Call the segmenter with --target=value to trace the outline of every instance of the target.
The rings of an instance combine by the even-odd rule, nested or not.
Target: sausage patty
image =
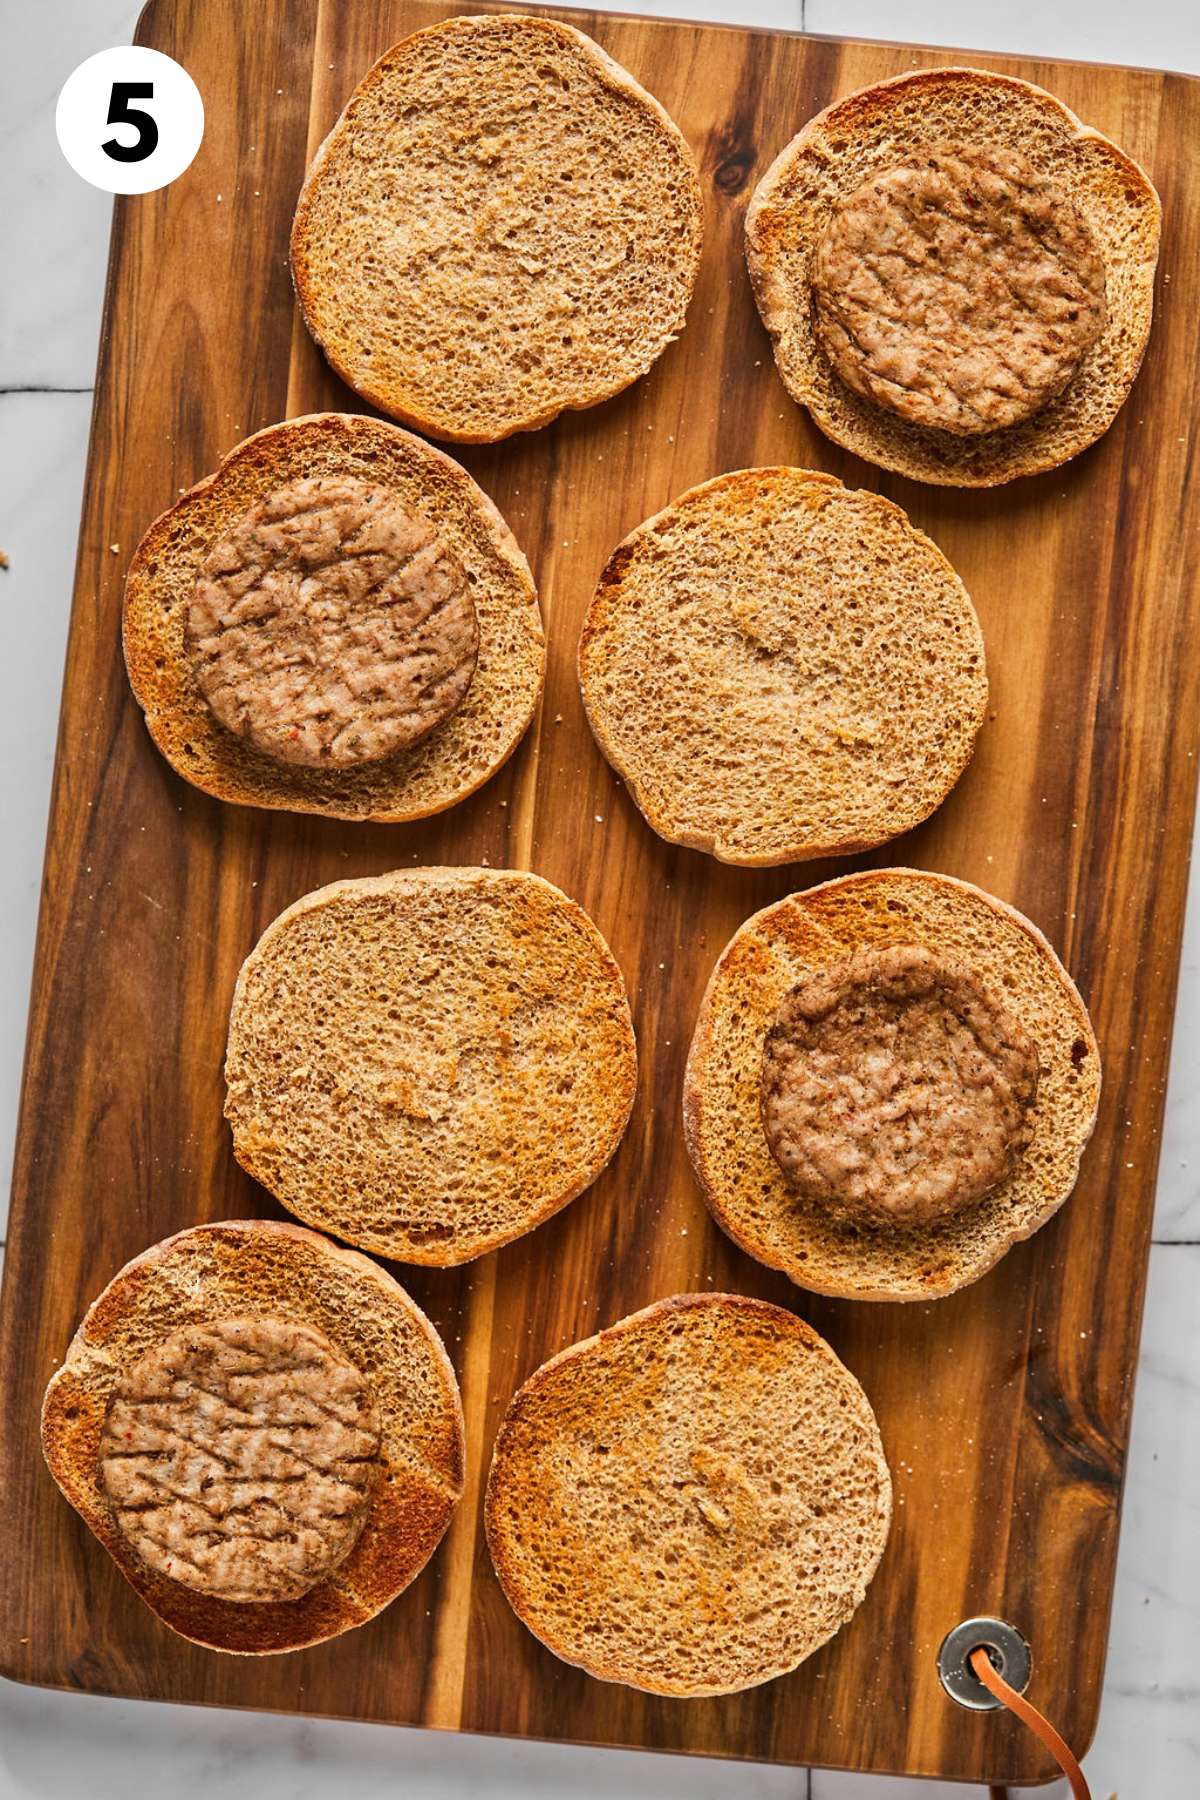
[[[315,1328],[274,1318],[240,1318],[183,1327],[144,1354],[128,1371],[111,1396],[100,1448],[100,1483],[124,1536],[143,1562],[161,1574],[214,1598],[243,1603],[294,1600],[343,1562],[362,1530],[376,1476],[381,1427],[377,1405],[363,1375]]]
[[[996,1187],[1010,1172],[1029,1143],[1039,1072],[1037,1048],[1023,1029],[966,968],[942,961],[922,947],[862,948],[845,961],[813,973],[785,997],[766,1039],[762,1074],[762,1118],[775,1160],[800,1191],[848,1222],[922,1226],[960,1212]]]
[[[186,624],[186,641],[200,689],[218,722],[276,761],[315,767],[350,767],[379,760],[420,741],[460,705],[472,681],[478,650],[478,625],[466,570],[428,520],[384,486],[351,477],[304,478],[276,489],[237,521],[201,565]]]
[[[873,177],[837,205],[816,249],[811,273],[817,335],[838,376],[861,396],[915,423],[967,437],[1009,426],[1036,413],[1065,388],[1084,353],[1099,336],[1107,319],[1103,256],[1087,223],[1069,198],[1020,154],[1003,148],[961,149],[942,147]]]

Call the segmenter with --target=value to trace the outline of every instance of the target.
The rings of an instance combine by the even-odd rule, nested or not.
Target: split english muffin
[[[942,554],[892,502],[869,492],[848,490],[831,475],[789,468],[761,468],[722,475],[689,491],[629,535],[608,560],[583,626],[578,661],[581,691],[595,738],[653,828],[665,838],[743,865],[770,864],[861,851],[916,826],[941,803],[970,760],[989,694],[981,629],[968,593]]]
[[[529,1378],[510,1403],[496,1440],[485,1500],[485,1532],[498,1578],[519,1619],[556,1655],[601,1679],[681,1698],[737,1692],[791,1671],[837,1632],[860,1605],[885,1547],[891,1516],[891,1482],[876,1419],[861,1387],[812,1328],[779,1307],[735,1294],[687,1294],[660,1301],[549,1360]]]
[[[368,1621],[411,1583],[439,1543],[463,1489],[464,1428],[456,1377],[435,1328],[394,1279],[370,1260],[295,1225],[233,1220],[186,1230],[149,1249],[123,1268],[89,1309],[44,1397],[41,1438],[48,1466],[63,1492],[145,1602],[175,1632],[209,1648],[246,1655],[298,1650]]]
[[[587,408],[611,397],[646,372],[681,329],[695,283],[703,233],[703,207],[695,163],[683,137],[662,106],[582,32],[552,19],[501,15],[452,18],[419,31],[391,48],[363,78],[313,163],[299,200],[290,243],[294,283],[306,325],[338,374],[372,405],[438,438],[486,443],[543,425],[566,409]]]
[[[965,67],[904,74],[840,99],[808,123],[775,160],[753,194],[746,218],[746,256],[756,298],[785,385],[830,439],[879,466],[931,483],[982,488],[1053,468],[1085,449],[1108,429],[1135,379],[1150,332],[1161,213],[1158,195],[1137,163],[1044,90],[1018,79]]]
[[[701,1005],[684,1080],[686,1143],[704,1196],[718,1224],[749,1253],[812,1291],[864,1300],[916,1300],[948,1295],[982,1276],[1012,1245],[1043,1226],[1071,1192],[1096,1117],[1100,1088],[1100,1055],[1084,1003],[1045,937],[1016,910],[967,883],[942,875],[902,869],[862,872],[789,897],[749,918],[722,952]]]
[[[153,740],[173,767],[194,785],[223,800],[357,820],[406,821],[441,811],[473,793],[505,762],[530,722],[540,694],[545,650],[537,596],[527,563],[494,505],[451,457],[392,425],[355,415],[320,414],[271,426],[234,448],[213,475],[189,491],[150,527],[135,552],[126,580],[123,627],[126,667]]]
[[[237,1161],[303,1221],[382,1255],[433,1266],[457,1265],[497,1248],[546,1220],[591,1184],[613,1155],[627,1125],[636,1083],[636,1048],[622,975],[598,930],[579,906],[538,875],[482,868],[441,868],[338,882],[300,899],[270,925],[242,967],[233,999],[226,1060],[227,1106]]]

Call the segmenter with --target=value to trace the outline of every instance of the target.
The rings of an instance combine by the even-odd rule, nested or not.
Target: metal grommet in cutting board
[[[1018,1693],[1024,1693],[1032,1675],[1032,1657],[1028,1643],[1016,1628],[1002,1620],[988,1617],[976,1617],[961,1622],[946,1635],[938,1651],[937,1664],[940,1681],[947,1694],[958,1704],[973,1711],[999,1710],[1003,1704],[983,1684],[970,1667],[968,1659],[973,1651],[984,1647],[1001,1676]]]

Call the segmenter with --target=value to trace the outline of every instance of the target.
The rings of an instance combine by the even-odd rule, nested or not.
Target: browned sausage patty
[[[186,641],[200,689],[218,722],[279,762],[317,767],[347,767],[374,762],[420,741],[459,706],[469,688],[478,655],[478,626],[466,570],[429,521],[385,487],[352,477],[301,479],[270,492],[214,546],[201,566],[186,625]]]
[[[780,1167],[802,1192],[847,1220],[870,1224],[922,1225],[960,1212],[996,1187],[1009,1174],[1029,1142],[1039,1071],[1037,1048],[1017,1022],[964,967],[941,961],[921,947],[866,948],[802,981],[785,998],[765,1042],[761,1111],[768,1143]]]
[[[817,336],[840,378],[861,396],[915,423],[968,437],[1008,426],[1035,414],[1065,387],[1084,353],[1100,335],[1106,320],[1105,269],[1098,242],[1072,201],[1024,157],[1008,149],[932,148],[918,161],[879,173],[838,204],[815,250],[812,278]]]
[[[136,1361],[112,1394],[100,1447],[101,1484],[120,1528],[143,1562],[162,1574],[215,1598],[244,1603],[297,1599],[342,1562],[360,1535],[375,1480],[381,1431],[377,1405],[363,1375],[315,1328],[274,1318],[232,1319],[181,1328]]]

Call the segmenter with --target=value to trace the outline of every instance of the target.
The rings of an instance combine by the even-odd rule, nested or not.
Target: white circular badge
[[[76,173],[93,185],[110,193],[139,194],[161,189],[185,171],[195,157],[204,133],[204,108],[200,92],[185,68],[164,53],[146,47],[123,46],[101,51],[78,65],[58,95],[55,127],[62,152]]]

